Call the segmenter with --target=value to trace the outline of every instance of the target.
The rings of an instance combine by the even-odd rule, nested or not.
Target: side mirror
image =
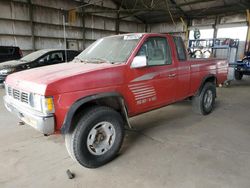
[[[146,56],[136,56],[133,60],[131,64],[131,68],[140,68],[148,66],[147,65],[147,60]]]

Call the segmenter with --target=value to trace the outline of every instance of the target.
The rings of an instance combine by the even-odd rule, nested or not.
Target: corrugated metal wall
[[[20,46],[24,53],[25,54],[35,50],[47,48],[64,48],[63,16],[64,10],[69,10],[79,6],[84,2],[97,2],[99,1],[79,0],[77,1],[69,0],[13,0],[0,0],[0,45],[7,45]],[[88,46],[97,39],[106,36],[113,35],[117,33],[139,32],[144,32],[146,26],[138,20],[130,16],[119,21],[119,32],[117,30],[117,13],[112,11],[112,10],[117,9],[117,5],[110,0],[106,0],[91,6],[87,6],[84,8],[86,12],[100,10],[111,10],[103,13],[96,13],[85,15],[83,19],[81,15],[81,9],[78,9],[78,15],[75,23],[67,24],[66,27],[66,35],[68,47],[81,50]],[[183,24],[180,20],[176,20],[176,25],[169,23],[165,23],[149,24],[147,32],[175,33],[185,38],[185,28]],[[190,27],[199,27],[197,28],[208,27],[213,28],[216,20],[215,15],[207,18],[192,20]],[[241,22],[246,21],[246,17],[243,13],[238,15],[220,17],[219,25]],[[244,42],[241,42],[238,57],[240,57],[244,50]],[[83,29],[83,22],[85,25],[85,29]],[[127,15],[121,15],[122,18]]]
[[[247,25],[246,20],[246,15],[244,14],[234,14],[236,15],[226,16],[220,16],[216,24],[216,16],[206,17],[208,18],[197,19],[193,19],[191,25],[189,25],[189,30],[191,30],[195,28],[204,29],[222,28],[226,28],[230,27],[230,28],[242,26],[246,26]],[[180,20],[175,20],[175,25],[172,23],[164,23],[150,24],[149,27],[149,32],[172,33],[177,35],[182,36],[183,39],[185,39],[185,28],[183,24]],[[245,46],[245,41],[240,41],[237,55],[237,59],[239,59],[243,57]],[[223,58],[227,58],[228,50],[218,50],[217,57]]]
[[[72,9],[81,5],[80,1],[66,0],[16,0],[12,1],[6,0],[0,0],[0,45],[8,45],[19,46],[23,50],[25,54],[35,50],[47,48],[64,48],[63,16],[64,10]],[[77,19],[75,23],[67,24],[66,29],[66,36],[69,47],[81,50],[89,45],[98,38],[105,36],[113,35],[117,33],[116,28],[116,22],[117,14],[110,11],[110,13],[98,13],[84,16],[84,22],[82,21],[81,10],[77,9],[78,13]],[[136,19],[128,18],[120,21],[119,33],[136,32],[144,32],[145,26]],[[115,4],[109,0],[107,0],[95,5],[95,10],[97,6],[101,10],[107,8],[111,10],[117,8]],[[88,10],[94,9],[87,6],[85,9]],[[85,21],[85,29],[83,29],[83,24]],[[85,43],[83,43],[83,38],[85,38]]]

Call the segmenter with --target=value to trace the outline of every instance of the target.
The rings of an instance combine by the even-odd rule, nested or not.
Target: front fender
[[[68,111],[65,117],[63,124],[61,128],[61,133],[64,134],[68,133],[70,131],[70,127],[72,123],[74,116],[77,110],[83,105],[89,102],[100,99],[110,97],[117,97],[121,99],[123,99],[123,98],[120,93],[114,92],[110,92],[108,93],[102,93],[89,96],[82,98],[78,100],[74,103],[73,104]]]

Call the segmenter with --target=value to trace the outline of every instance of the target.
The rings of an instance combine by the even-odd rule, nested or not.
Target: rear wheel
[[[230,80],[226,80],[228,81],[225,81],[223,85],[225,86],[223,87],[229,87],[231,85],[231,81]]]
[[[65,138],[65,145],[68,153],[73,160],[76,161],[75,157],[73,153],[72,140],[71,142],[72,136],[72,134],[71,133],[67,133],[64,138]]]
[[[205,115],[211,113],[214,107],[215,100],[216,94],[216,87],[214,83],[208,82],[203,86],[203,87],[200,93],[200,94],[197,95],[193,97],[192,101],[193,111],[200,114]]]
[[[116,111],[108,107],[100,106],[96,106],[89,109],[79,120],[74,131],[67,136],[66,134],[65,138],[66,146],[69,153],[72,158],[77,161],[83,166],[90,168],[95,168],[104,165],[110,161],[116,156],[119,151],[123,141],[124,135],[124,123],[122,118],[120,114]]]
[[[243,74],[243,73],[236,70],[235,71],[235,79],[238,80],[242,80]]]

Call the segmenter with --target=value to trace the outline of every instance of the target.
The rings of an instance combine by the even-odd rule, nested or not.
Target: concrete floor
[[[124,146],[119,157],[109,164],[97,169],[85,169],[71,160],[66,151],[62,136],[45,137],[28,126],[17,126],[18,119],[6,111],[1,100],[0,101],[0,188],[7,188],[21,187],[30,188],[58,187],[62,188],[85,187],[89,188],[98,187],[104,188],[121,187],[169,187],[212,188],[231,187],[250,188],[250,182],[250,86],[250,79],[245,79],[240,82],[236,82],[229,88],[218,88],[217,108],[211,115],[203,116],[192,114],[190,101],[186,101],[131,119],[131,123],[138,130],[134,131],[128,131]],[[69,180],[66,175],[67,168],[76,174],[76,179]],[[0,97],[5,93],[1,88]]]

